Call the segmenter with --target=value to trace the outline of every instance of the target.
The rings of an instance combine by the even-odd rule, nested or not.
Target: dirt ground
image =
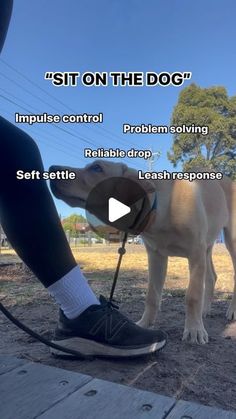
[[[101,360],[96,359],[91,361],[60,359],[51,357],[48,348],[19,330],[0,313],[0,353],[18,356],[34,361],[82,373],[165,395],[201,403],[226,409],[236,409],[236,322],[227,322],[225,315],[229,300],[232,295],[233,277],[231,262],[222,244],[215,247],[214,260],[219,277],[211,316],[204,321],[210,337],[210,343],[204,346],[188,344],[181,341],[184,322],[184,295],[187,282],[187,263],[182,259],[173,258],[168,269],[168,276],[163,297],[162,309],[156,324],[168,333],[169,341],[163,351],[148,358],[129,360]],[[22,268],[19,264],[0,266],[0,299],[19,319],[47,338],[51,338],[57,321],[57,307],[40,284],[29,271]],[[120,309],[136,321],[142,315],[147,284],[147,269],[146,256],[143,248],[131,245],[128,249],[117,286],[116,297],[120,304]],[[91,285],[97,294],[109,295],[112,274],[117,258],[114,247],[102,249],[80,249],[76,255],[82,265]]]

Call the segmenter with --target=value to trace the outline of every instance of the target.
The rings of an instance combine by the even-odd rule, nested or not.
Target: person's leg
[[[6,121],[2,119],[0,121],[1,132],[0,147],[1,158],[0,171],[0,207],[1,221],[3,228],[6,232],[10,242],[19,255],[32,270],[43,284],[47,287],[55,282],[77,265],[73,256],[62,228],[50,193],[44,180],[17,180],[16,173],[20,169],[26,171],[38,170],[41,172],[44,170],[40,154],[36,144],[29,136]]]
[[[44,171],[43,165],[38,148],[34,141],[26,134],[7,121],[0,117],[0,151],[1,155],[0,174],[0,221],[9,240],[17,253],[54,297],[68,317],[72,318],[77,316],[90,305],[99,303],[83,276],[74,258],[61,225],[52,197],[44,180],[18,180],[15,173],[19,170],[30,172],[33,170]]]

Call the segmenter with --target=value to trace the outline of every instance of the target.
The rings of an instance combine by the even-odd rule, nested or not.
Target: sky
[[[177,103],[180,91],[192,82],[204,87],[219,85],[225,86],[230,96],[236,94],[235,72],[236,64],[236,27],[235,23],[236,7],[235,0],[200,0],[196,2],[185,0],[150,0],[146,2],[140,0],[92,0],[88,2],[77,0],[15,0],[13,13],[7,38],[0,60],[0,114],[14,124],[15,112],[25,114],[29,112],[54,114],[87,113],[91,114],[102,112],[104,116],[104,123],[99,127],[95,124],[84,125],[80,124],[60,125],[66,132],[49,124],[39,124],[31,126],[21,124],[20,127],[31,135],[39,146],[46,171],[51,164],[75,167],[82,167],[93,160],[83,158],[84,148],[94,144],[93,148],[120,148],[126,150],[135,147],[139,149],[150,149],[162,153],[154,166],[154,170],[174,170],[167,158],[173,139],[171,135],[137,134],[128,135],[122,133],[124,123],[139,124],[169,125],[173,108]],[[85,87],[80,85],[76,87],[56,87],[43,78],[46,71],[78,71],[82,73],[86,71],[162,72],[188,71],[192,72],[192,78],[180,87]],[[54,199],[60,216],[66,216],[76,211],[62,202]],[[147,162],[142,159],[125,159],[125,163],[138,169],[147,170]]]

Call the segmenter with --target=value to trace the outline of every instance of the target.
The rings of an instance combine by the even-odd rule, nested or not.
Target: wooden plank
[[[31,419],[41,414],[50,407],[75,391],[93,379],[89,376],[75,373],[60,369],[39,364],[31,364],[27,364],[3,375],[0,378],[0,392],[1,396],[0,411],[0,418],[9,419],[17,418],[18,419]]]
[[[236,413],[231,411],[227,411],[198,404],[184,401],[180,400],[169,414],[166,419],[236,419]]]
[[[0,411],[0,418],[7,419],[31,419],[35,418],[44,419],[96,419],[100,417],[104,419],[190,419],[236,419],[236,412],[227,411],[181,400],[176,403],[175,399],[167,397],[98,379],[92,379],[92,377],[68,371],[39,364],[32,364],[25,360],[7,356],[0,356],[0,392],[1,396]]]
[[[22,366],[27,363],[30,361],[28,361],[23,359],[19,359],[11,356],[4,355],[0,355],[0,375],[8,372],[14,369],[15,368]]]
[[[175,403],[175,399],[136,389],[126,386],[98,379],[94,379],[83,387],[68,397],[40,416],[40,419],[96,419],[100,418],[105,419],[163,419],[167,413]]]

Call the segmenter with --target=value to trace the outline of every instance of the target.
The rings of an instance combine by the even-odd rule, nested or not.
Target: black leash
[[[122,260],[123,256],[126,252],[125,245],[127,240],[128,234],[129,233],[124,233],[124,236],[122,241],[122,245],[118,250],[119,257],[118,260],[116,270],[114,275],[113,282],[110,294],[109,301],[111,302],[113,298],[113,296],[115,289],[119,273]]]
[[[14,324],[19,328],[35,339],[48,346],[54,349],[56,349],[67,354],[73,355],[77,357],[90,359],[92,357],[83,355],[78,351],[71,349],[66,348],[62,346],[52,342],[35,332],[15,317],[6,309],[4,305],[0,301],[0,311]],[[122,242],[122,246],[118,250],[119,256],[115,273],[113,279],[112,287],[108,303],[111,304],[113,299],[114,292],[119,274],[122,258],[125,253],[126,253],[125,246],[128,237],[128,233],[124,233],[124,236]]]
[[[14,324],[25,332],[32,337],[48,346],[61,351],[72,355],[81,357],[85,358],[85,356],[80,353],[80,352],[66,348],[60,345],[58,345],[48,340],[32,330],[23,323],[16,318],[6,309],[2,303],[0,303],[0,309],[5,316]]]

